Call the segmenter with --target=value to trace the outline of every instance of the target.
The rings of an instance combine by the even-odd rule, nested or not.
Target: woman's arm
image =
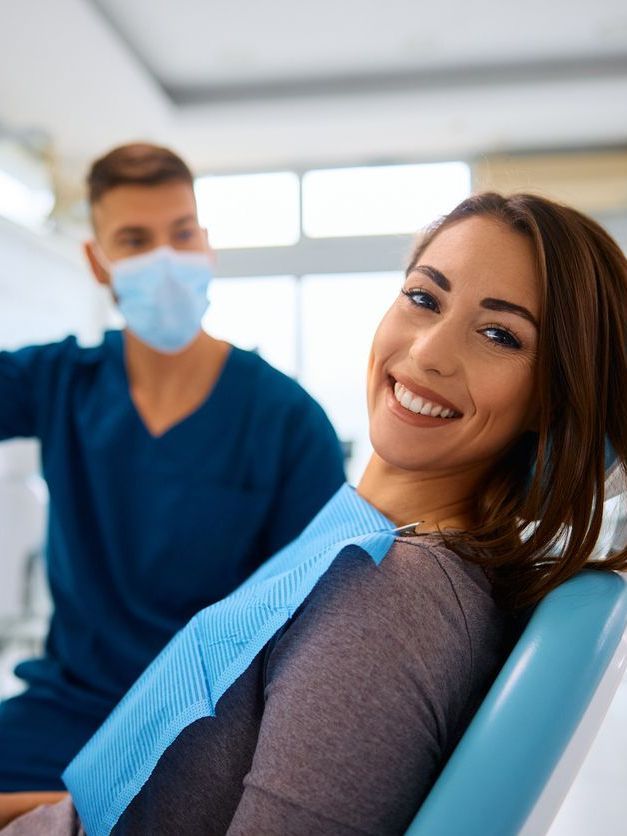
[[[244,792],[228,832],[229,836],[249,836],[259,833],[333,834],[337,836],[360,834],[394,834],[403,832],[432,784],[469,697],[471,685],[469,639],[460,606],[449,581],[429,551],[410,554],[389,554],[378,568],[367,555],[357,553],[333,565],[294,622],[277,643],[268,662],[264,713],[251,769],[244,781]]]

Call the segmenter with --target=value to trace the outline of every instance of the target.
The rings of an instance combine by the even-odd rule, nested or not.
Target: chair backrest
[[[538,605],[523,633],[468,728],[408,830],[405,836],[536,836],[546,833],[599,727],[623,675],[627,660],[627,582],[617,573],[586,570],[557,588]]]

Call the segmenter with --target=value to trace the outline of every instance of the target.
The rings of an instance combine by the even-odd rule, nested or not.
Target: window
[[[397,296],[402,280],[403,252],[411,250],[411,236],[426,224],[452,208],[470,194],[470,169],[465,163],[453,162],[429,165],[404,165],[312,170],[302,176],[302,189],[297,175],[289,172],[202,178],[195,183],[200,217],[215,248],[236,250],[219,256],[216,268],[225,277],[214,279],[209,291],[211,305],[203,325],[213,335],[258,352],[273,365],[297,379],[322,404],[349,452],[347,467],[350,480],[358,478],[371,455],[366,406],[366,366],[373,334],[385,311]],[[370,236],[368,241],[349,240],[353,237]],[[268,247],[265,253],[250,248]]]
[[[203,327],[213,336],[229,341],[242,348],[257,351],[270,363],[291,376],[295,376],[297,372],[296,341],[297,287],[294,278],[290,276],[214,279],[209,286],[210,307],[203,321]]]
[[[303,176],[303,231],[311,238],[414,233],[439,216],[450,210],[470,194],[471,182],[469,166],[460,161],[434,164],[343,168],[310,171]]]
[[[398,294],[403,278],[402,272],[305,276],[302,281],[302,367],[301,382],[326,410],[342,441],[349,444],[351,452],[348,468],[349,480],[355,480],[360,476],[371,454],[366,405],[366,372],[369,353],[374,333],[382,317]]]
[[[199,178],[194,182],[200,223],[208,229],[210,242],[215,249],[282,246],[294,245],[300,239],[300,188],[298,176],[291,172],[280,172],[226,176],[208,176]]]

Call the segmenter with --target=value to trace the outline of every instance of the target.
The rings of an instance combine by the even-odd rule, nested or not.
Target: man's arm
[[[321,406],[309,396],[303,393],[303,399],[292,412],[284,429],[283,448],[281,452],[281,470],[278,486],[269,516],[269,521],[262,535],[262,548],[265,554],[272,555],[296,537],[341,486],[345,481],[343,457],[340,444],[334,429]]]
[[[17,437],[31,437],[36,435],[36,415],[33,376],[33,366],[37,361],[37,348],[27,348],[14,352],[0,352],[0,441]]]
[[[30,811],[43,804],[53,804],[65,798],[68,794],[67,792],[18,792],[16,793],[0,793],[0,827],[4,827],[14,819]]]

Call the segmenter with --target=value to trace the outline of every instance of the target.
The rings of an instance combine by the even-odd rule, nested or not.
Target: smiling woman
[[[9,834],[132,834],[330,834],[403,833],[500,667],[517,624],[512,610],[533,603],[589,562],[601,526],[607,440],[623,478],[627,461],[627,262],[617,246],[598,225],[575,211],[535,196],[483,194],[468,199],[429,230],[413,254],[403,287],[374,335],[368,370],[368,406],[373,454],[356,491],[345,485],[294,542],[274,556],[231,596],[197,614],[141,677],[63,775],[72,797],[16,820],[5,832]],[[592,565],[599,570],[627,568],[625,550]]]
[[[515,195],[508,198],[488,193],[471,197],[430,228],[412,256],[403,292],[409,305],[398,306],[391,328],[398,332],[406,318],[414,322],[414,341],[408,353],[429,367],[442,395],[448,394],[462,413],[443,440],[430,436],[429,451],[445,455],[440,460],[466,469],[474,456],[472,523],[447,541],[456,552],[488,569],[501,602],[517,606],[534,603],[586,563],[601,530],[604,490],[604,452],[607,438],[624,462],[627,442],[626,359],[626,259],[617,245],[598,224],[574,210],[533,195]],[[532,539],[521,536],[531,521],[537,522]],[[626,556],[617,555],[606,566],[623,567]],[[567,531],[566,547],[557,549]]]
[[[370,426],[376,461],[379,456],[415,470],[428,479],[440,472],[445,461],[448,471],[464,470],[467,485],[476,484],[494,465],[508,443],[531,427],[536,404],[531,395],[534,382],[537,334],[535,325],[512,309],[512,303],[499,302],[500,314],[491,306],[498,294],[530,305],[538,315],[539,291],[530,241],[491,218],[477,217],[443,230],[412,263],[400,295],[379,326],[373,342],[369,379]],[[473,516],[470,505],[466,517],[454,525],[465,530],[472,526]],[[456,478],[454,490],[443,484],[444,495],[451,498],[464,489]],[[442,429],[426,433],[423,440],[416,429]]]

